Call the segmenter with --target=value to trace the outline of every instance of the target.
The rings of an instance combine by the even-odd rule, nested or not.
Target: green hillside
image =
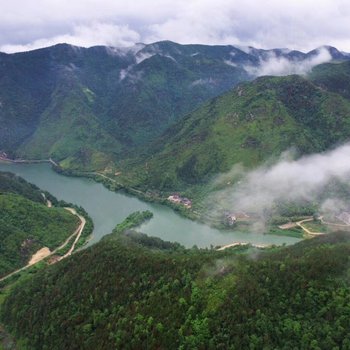
[[[94,47],[87,49],[64,44],[28,52],[13,54],[0,54],[0,151],[6,151],[10,156],[34,159],[52,157],[64,167],[76,169],[102,169],[111,162],[122,157],[136,146],[141,145],[163,132],[170,124],[198,106],[207,99],[218,95],[240,82],[250,78],[243,68],[225,63],[233,50],[238,52],[237,58],[247,62],[253,62],[254,58],[230,46],[221,46],[181,45],[169,42],[161,42],[156,44],[136,46],[125,50],[106,47]]]
[[[146,45],[142,44],[122,49],[98,46],[87,49],[64,44],[27,52],[12,54],[0,54],[0,150],[13,157],[34,158],[45,158],[52,157],[65,168],[80,170],[102,170],[121,160],[137,153],[172,125],[213,97],[220,96],[241,82],[256,78],[249,73],[252,67],[260,68],[271,55],[302,64],[316,55],[316,51],[305,53],[294,51],[250,49],[249,54],[233,46],[182,45],[166,41]],[[326,48],[335,60],[349,60],[348,56],[342,54],[334,48]],[[200,159],[195,171],[200,179],[205,167]],[[339,72],[332,91],[341,93],[342,89],[336,82],[338,78],[346,81]],[[188,180],[186,165],[182,177]],[[321,86],[324,79],[318,74]],[[216,168],[214,163],[209,168]]]
[[[159,240],[128,231],[110,236],[93,246],[39,272],[32,278],[17,285],[2,305],[1,320],[16,339],[23,349],[108,349],[112,348],[139,349],[325,349],[346,348],[350,347],[349,328],[349,310],[348,256],[350,252],[349,234],[335,234],[303,242],[291,247],[276,249],[264,252],[249,248],[237,248],[221,252],[210,250],[187,250],[176,244],[160,244]]]
[[[74,232],[78,225],[79,219],[62,208],[48,208],[39,189],[35,186],[28,183],[24,180],[8,173],[0,173],[0,277],[6,275],[12,271],[27,264],[32,254],[43,247],[48,247],[52,250],[61,244],[68,237]]]
[[[17,194],[22,196],[34,202],[37,202],[42,204],[46,204],[45,199],[42,194],[43,192],[38,187],[33,184],[29,183],[22,178],[11,173],[7,172],[0,172],[0,193],[4,194],[9,193]]]
[[[326,48],[334,61],[314,67],[307,76],[255,77],[248,73],[260,69],[272,56],[284,63],[311,63],[320,51],[263,50],[248,48],[247,53],[232,46],[182,45],[167,41],[150,44],[138,44],[131,48],[93,47],[88,49],[62,44],[39,50],[8,55],[0,53],[0,155],[40,160],[52,157],[59,165],[55,170],[74,175],[84,175],[105,183],[111,190],[121,189],[147,199],[165,203],[192,218],[241,234],[255,231],[303,238],[314,236],[292,246],[258,248],[250,245],[238,245],[224,250],[185,248],[179,244],[150,237],[136,230],[154,215],[150,212],[134,212],[99,242],[52,264],[44,264],[14,280],[0,283],[0,350],[3,333],[16,339],[18,350],[62,349],[350,349],[350,232],[333,232],[348,228],[350,186],[335,176],[298,200],[266,196],[267,205],[257,213],[230,203],[220,194],[240,181],[244,171],[230,172],[235,164],[248,171],[278,160],[284,151],[292,150],[294,157],[317,154],[350,141],[350,56],[330,47]],[[77,229],[80,220],[63,208],[67,204],[13,174],[0,172],[0,279],[27,264],[34,253],[46,246],[52,251],[59,246]],[[303,167],[297,168],[296,177],[326,177],[319,171],[305,172]],[[289,180],[281,196],[303,186]],[[89,217],[79,247],[93,228]],[[258,186],[249,185],[252,194],[259,191]],[[60,251],[62,257],[75,238]]]
[[[318,85],[328,90],[339,94],[349,99],[350,97],[350,62],[344,62],[340,63],[330,63],[324,64],[314,67],[309,75],[309,79]]]
[[[350,100],[318,86],[306,78],[298,76],[286,77],[261,77],[252,82],[242,84],[233,90],[208,102],[170,128],[137,158],[120,165],[124,175],[117,177],[120,181],[124,179],[125,183],[145,189],[151,187],[165,191],[185,189],[195,184],[206,183],[215,174],[228,171],[235,164],[241,163],[248,168],[252,168],[271,158],[279,156],[283,151],[293,148],[299,155],[327,150],[333,146],[349,140],[350,130]]]
[[[37,128],[28,141],[26,141],[17,149],[16,153],[19,157],[31,159],[44,159],[51,157],[57,160],[64,160],[63,166],[73,168],[97,169],[102,168],[107,164],[114,159],[121,147],[119,142],[114,138],[102,127],[100,122],[94,114],[89,94],[93,93],[73,79],[61,83],[54,91],[49,105],[42,115]]]

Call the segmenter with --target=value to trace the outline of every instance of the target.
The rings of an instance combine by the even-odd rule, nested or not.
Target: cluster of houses
[[[192,206],[192,201],[189,199],[185,197],[183,197],[178,194],[172,194],[166,199],[176,204],[180,204],[183,205],[187,208],[191,208]]]

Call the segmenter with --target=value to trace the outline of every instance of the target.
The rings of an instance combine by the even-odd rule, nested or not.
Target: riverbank
[[[220,247],[215,250],[220,251],[222,251],[226,249],[235,247],[239,246],[243,247],[248,246],[254,247],[252,248],[265,249],[271,247],[271,245],[259,244],[242,243],[240,242],[234,242],[229,244],[228,244]]]
[[[177,242],[188,248],[195,246],[202,248],[214,247],[235,242],[247,242],[257,244],[269,244],[278,245],[295,243],[301,239],[286,236],[264,235],[255,231],[225,230],[211,227],[198,221],[190,220],[178,211],[159,201],[152,201],[140,200],[138,196],[121,190],[117,191],[110,191],[108,186],[101,186],[101,181],[96,181],[90,176],[62,176],[48,164],[28,164],[0,163],[0,170],[12,172],[63,200],[67,203],[74,203],[78,207],[83,207],[92,219],[94,224],[93,234],[88,246],[97,242],[105,235],[113,231],[116,225],[124,220],[127,216],[136,211],[143,211],[148,210],[154,212],[154,217],[140,228],[140,231],[151,236],[156,236],[166,241]]]
[[[24,164],[28,164],[45,163],[49,163],[56,167],[60,167],[59,166],[52,158],[46,159],[31,160],[21,159],[11,159],[5,156],[0,154],[0,161],[12,163]]]
[[[200,218],[200,214],[194,210],[180,204],[176,204],[168,200],[169,193],[167,193],[162,196],[154,191],[150,191],[144,192],[138,189],[131,187],[129,187],[106,175],[102,173],[96,172],[87,172],[68,169],[65,169],[59,166],[54,166],[53,170],[60,174],[67,176],[87,178],[92,179],[97,182],[102,184],[109,190],[114,192],[118,192],[120,191],[128,195],[134,196],[143,201],[150,203],[154,203],[163,205],[168,207],[172,209],[182,216],[188,219],[200,222],[205,224],[209,224]],[[219,227],[211,226],[217,228]]]
[[[52,165],[52,169],[59,174],[71,177],[79,177],[92,179],[99,183],[103,184],[108,190],[115,192],[122,191],[125,193],[136,197],[147,202],[160,204],[171,208],[181,215],[191,220],[197,220],[204,223],[205,222],[200,220],[200,216],[195,212],[184,206],[178,205],[171,202],[167,199],[167,196],[162,197],[155,195],[155,193],[146,192],[130,187],[124,185],[116,180],[98,172],[88,172],[62,168],[59,164],[55,162],[52,158],[46,159],[29,160],[23,159],[12,159],[0,155],[0,162],[19,164],[31,164],[48,163]]]
[[[11,159],[0,155],[0,162],[19,164],[31,164],[48,163],[52,165],[52,169],[59,174],[70,177],[87,178],[91,179],[103,185],[109,190],[115,192],[121,191],[129,195],[134,196],[141,200],[151,203],[155,203],[167,206],[175,211],[180,215],[189,219],[203,223],[209,224],[200,219],[200,215],[188,208],[173,203],[167,200],[167,196],[161,197],[154,194],[156,193],[145,192],[125,185],[99,172],[87,172],[63,168],[51,158],[47,159],[37,160]],[[209,225],[215,228],[221,228],[214,225]]]
[[[203,215],[195,205],[191,208],[168,200],[169,192],[151,191],[144,192],[135,188],[127,186],[116,179],[108,176],[100,172],[92,171],[82,171],[62,168],[62,167],[50,158],[49,160],[15,160],[6,158],[6,160],[13,163],[50,163],[54,171],[59,174],[70,177],[85,178],[91,179],[98,183],[100,183],[110,191],[118,193],[119,192],[135,197],[145,202],[157,204],[171,208],[176,213],[182,217],[198,223],[203,224],[217,230],[228,232],[244,232],[248,235],[251,231],[249,225],[244,222],[238,222],[234,227],[232,226],[225,225],[223,221],[209,219]],[[287,231],[284,231],[282,236],[296,237],[294,232],[291,232],[289,236]],[[260,234],[269,234],[269,232]]]
[[[92,179],[97,183],[101,183],[107,190],[117,193],[121,193],[135,197],[147,203],[157,204],[171,208],[174,212],[182,217],[198,223],[203,224],[217,230],[223,231],[229,233],[238,232],[242,232],[248,235],[251,234],[251,224],[255,223],[252,221],[245,221],[239,220],[233,225],[227,225],[223,219],[205,217],[203,210],[196,201],[194,206],[190,207],[175,203],[169,200],[169,192],[163,192],[154,190],[144,192],[139,189],[128,186],[114,178],[107,175],[101,172],[93,171],[84,171],[68,169],[63,168],[51,158],[38,160],[11,159],[7,157],[3,157],[0,152],[0,161],[9,162],[15,164],[24,164],[47,163],[51,164],[53,170],[58,174],[70,177]],[[303,227],[295,223],[291,226],[281,228],[281,226],[270,224],[264,232],[260,232],[260,234],[287,237],[291,237],[303,239],[306,238],[301,232],[309,233]],[[301,228],[300,232],[296,231],[296,227]],[[317,235],[318,233],[313,234]]]
[[[198,210],[181,205],[168,200],[169,192],[163,194],[150,191],[144,192],[135,188],[129,187],[106,175],[98,172],[86,172],[67,169],[64,169],[60,167],[53,167],[53,170],[60,174],[67,176],[86,178],[92,179],[98,183],[101,183],[104,187],[113,192],[121,192],[136,197],[145,202],[159,204],[170,208],[175,212],[182,217],[201,224],[211,227],[211,228],[229,233],[236,232],[243,232],[248,235],[252,233],[251,225],[255,222],[247,221],[237,221],[234,226],[225,225],[224,221],[209,219],[200,213]],[[280,231],[272,229],[279,227],[271,225],[266,233],[261,232],[260,235],[269,235],[285,237],[304,238],[302,234],[298,234],[294,231],[283,230],[283,235]]]

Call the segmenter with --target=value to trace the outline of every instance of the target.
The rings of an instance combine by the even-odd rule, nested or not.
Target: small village
[[[325,213],[321,215],[317,214],[317,215],[301,217],[296,221],[292,221],[279,225],[278,228],[282,230],[290,230],[297,227],[301,228],[307,235],[312,236],[321,235],[325,233],[339,229],[350,231],[350,210],[344,210],[333,214]],[[222,223],[226,226],[231,227],[240,223],[247,223],[256,221],[259,218],[253,213],[247,213],[243,211],[225,211],[222,217]]]
[[[185,197],[180,196],[180,195],[176,193],[171,195],[166,199],[169,201],[176,204],[180,204],[184,206],[189,209],[190,208],[192,207],[192,201],[189,199]]]

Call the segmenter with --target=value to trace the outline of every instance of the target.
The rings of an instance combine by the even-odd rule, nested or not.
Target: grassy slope
[[[203,57],[196,60],[189,56],[176,55],[176,52],[169,52],[174,56],[176,61],[170,58],[159,55],[155,55],[132,68],[118,88],[112,90],[114,94],[110,94],[110,108],[107,113],[108,127],[117,138],[123,140],[129,147],[142,144],[153,139],[166,129],[169,125],[207,100],[228,90],[239,82],[249,79],[244,70],[227,65],[219,58]]]
[[[225,252],[185,250],[177,245],[159,249],[157,244],[150,248],[140,245],[131,235],[114,235],[60,263],[38,273],[34,278],[16,286],[3,305],[1,317],[5,324],[27,349],[49,348],[54,349],[70,348],[76,349],[116,348],[133,349],[148,348],[189,349],[268,348],[329,349],[337,346],[347,348],[350,340],[348,332],[350,291],[347,278],[350,247],[348,235],[336,234],[303,242],[294,246],[260,254],[253,250],[246,255],[238,254],[239,249]]]
[[[62,165],[73,169],[82,167],[86,169],[93,168],[91,169],[100,168],[104,166],[113,159],[113,154],[120,150],[120,144],[105,130],[101,126],[93,112],[92,103],[84,92],[84,88],[74,79],[65,82],[55,90],[50,104],[42,116],[37,129],[28,141],[21,145],[17,152],[19,156],[26,157],[30,159],[39,159],[51,157],[57,160],[64,160]]]
[[[278,156],[284,151],[293,147],[302,154],[322,151],[347,140],[350,132],[350,104],[348,100],[336,94],[325,91],[302,77],[291,76],[278,78],[274,77],[262,77],[251,83],[242,84],[232,91],[212,100],[180,121],[147,149],[139,158],[124,167],[130,171],[125,174],[125,182],[132,180],[134,185],[158,188],[165,190],[186,188],[190,185],[206,182],[214,174],[227,171],[235,164],[240,163],[249,168],[269,159]]]
[[[350,62],[343,62],[341,63],[330,63],[324,64],[314,67],[312,71],[309,75],[309,79],[318,85],[330,91],[337,93],[346,98],[350,98]]]
[[[5,150],[11,155],[31,158],[52,156],[62,162],[62,166],[79,170],[103,169],[113,161],[139,152],[135,147],[141,146],[158,136],[171,124],[199,106],[205,101],[230,89],[239,82],[250,79],[242,65],[256,65],[259,58],[228,46],[180,45],[169,42],[163,42],[143,47],[139,55],[148,58],[139,63],[132,53],[116,53],[107,48],[101,47],[86,49],[63,45],[12,55],[0,54],[0,150]],[[293,125],[285,119],[284,106],[280,107],[273,96],[257,96],[250,111],[247,106],[236,105],[243,112],[260,117],[262,112],[271,113],[277,120],[263,121],[251,126],[252,139],[244,138],[241,132],[232,133],[234,110],[231,116],[217,125],[214,130],[206,130],[197,133],[195,128],[186,141],[191,145],[198,142],[193,137],[209,139],[206,145],[214,150],[205,157],[202,149],[194,149],[196,163],[193,169],[187,169],[188,151],[183,156],[177,158],[181,180],[196,182],[201,179],[204,172],[212,173],[227,167],[229,163],[245,157],[248,163],[254,163],[263,157],[254,148],[261,146],[261,152],[279,152],[284,145],[276,137],[275,124],[279,119],[279,109],[286,124],[281,130],[291,137]],[[349,63],[323,65],[314,69],[311,78],[314,83],[349,98]],[[161,187],[171,186],[177,180],[170,171],[159,179],[155,170],[153,183],[161,182]],[[269,130],[272,123],[273,128],[267,137],[272,137],[271,142],[261,139],[256,129]],[[297,145],[304,149],[310,145],[302,138]],[[207,111],[201,109],[204,115],[214,113],[215,109]],[[333,110],[334,105],[326,107],[325,114]],[[228,134],[235,138],[235,142],[226,140]],[[216,162],[211,159],[211,154],[218,157]],[[337,106],[339,101],[334,97],[333,104]],[[231,154],[220,154],[226,145],[225,152]],[[233,60],[236,66],[226,63]],[[304,97],[313,99],[307,92]],[[314,135],[304,135],[308,139]]]
[[[12,194],[0,194],[0,210],[2,215],[0,220],[1,232],[1,254],[0,275],[4,275],[26,264],[33,253],[42,247],[47,246],[52,250],[64,241],[67,237],[73,233],[78,224],[78,219],[62,208],[48,208],[44,205],[33,202],[21,196]]]
[[[0,221],[0,276],[5,275],[14,270],[26,264],[29,260],[32,254],[42,247],[47,246],[52,250],[65,240],[68,236],[72,234],[78,225],[78,219],[62,208],[48,208],[42,197],[41,192],[37,187],[28,183],[24,180],[9,173],[0,173],[0,210],[1,214]]]

